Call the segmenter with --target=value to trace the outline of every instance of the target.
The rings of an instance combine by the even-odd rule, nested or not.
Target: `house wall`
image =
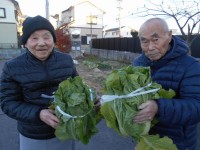
[[[122,28],[121,32],[121,36],[124,37],[132,37],[131,33],[131,29],[129,28],[130,29],[125,29],[123,30]]]
[[[110,38],[119,37],[119,28],[115,29],[117,30],[107,31],[105,31],[104,36],[104,38]],[[121,37],[132,37],[131,33],[131,29],[132,28],[128,27],[125,26],[121,28],[120,33]]]
[[[75,15],[74,20],[75,18],[75,23],[74,25],[81,28],[81,36],[87,36],[87,43],[88,45],[91,39],[91,32],[92,34],[92,38],[102,38],[102,12],[101,12],[96,8],[88,3],[82,3],[82,4],[74,6],[74,13]],[[88,19],[86,18],[92,16],[96,16],[97,19],[95,21],[97,22],[94,24],[88,24],[90,20],[86,20]]]
[[[0,18],[0,48],[16,48],[18,47],[17,32],[17,26],[15,16],[15,8],[13,3],[9,0],[0,0],[0,8],[5,8],[5,18]]]
[[[61,16],[61,20],[63,23],[67,23],[73,21],[74,20],[74,8],[72,7],[68,8],[70,9],[63,11],[65,12],[62,12]],[[73,18],[71,18],[72,16]]]
[[[82,28],[81,33],[82,35],[91,36],[91,32],[92,32],[93,38],[102,38],[102,30],[100,30],[92,27],[92,28]],[[92,31],[91,31],[92,30]]]
[[[94,27],[102,28],[102,12],[101,12],[95,7],[89,3],[81,3],[83,4],[75,5],[74,8],[75,13],[74,11],[74,13],[75,17],[74,15],[75,22],[74,26],[89,27],[90,29],[90,24],[88,24],[90,20],[91,19],[87,20],[87,17],[94,16],[96,16],[96,24],[93,24]]]
[[[17,34],[16,24],[10,23],[0,23],[0,48],[16,48],[18,47]]]
[[[87,38],[87,43],[82,44],[81,47],[88,46],[90,46],[89,45],[91,38],[91,32],[92,34],[92,38],[102,38],[102,32],[103,24],[102,26],[103,20],[103,13],[96,7],[90,3],[86,2],[84,2],[70,7],[66,10],[62,12],[62,16],[61,17],[63,22],[70,22],[70,17],[73,18],[73,19],[69,26],[69,27],[71,34],[73,30],[78,30],[80,31],[80,35],[79,38],[74,39],[73,37],[72,39],[72,43],[75,43],[75,45],[79,45],[80,44],[76,44],[81,42],[82,37]],[[96,18],[96,23],[91,25],[89,21],[88,23],[87,17],[91,17],[89,16],[95,16]]]

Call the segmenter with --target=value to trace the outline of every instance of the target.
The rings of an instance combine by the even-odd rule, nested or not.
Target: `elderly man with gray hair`
[[[160,84],[167,90],[172,89],[176,92],[176,96],[172,99],[168,99],[150,100],[140,105],[138,114],[134,116],[133,121],[137,123],[142,123],[147,121],[151,121],[154,117],[158,119],[158,123],[150,130],[149,134],[159,134],[160,137],[167,136],[173,140],[179,150],[195,150],[196,146],[197,136],[197,123],[200,122],[200,63],[194,58],[188,54],[189,48],[185,41],[178,37],[172,35],[172,33],[169,29],[167,24],[164,19],[158,18],[151,18],[142,24],[139,31],[139,37],[143,53],[139,56],[133,61],[133,65],[138,66],[149,66],[151,70],[151,74],[152,80]]]

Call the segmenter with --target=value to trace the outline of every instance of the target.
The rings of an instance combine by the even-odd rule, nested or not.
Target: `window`
[[[81,36],[81,44],[83,45],[87,45],[88,44],[87,41],[87,36]]]
[[[6,8],[0,8],[0,18],[6,18],[5,9]]]
[[[74,20],[73,16],[70,16],[69,18],[70,22],[74,21]]]
[[[91,16],[86,16],[86,23],[89,24],[97,25],[97,16],[95,16],[89,15]]]

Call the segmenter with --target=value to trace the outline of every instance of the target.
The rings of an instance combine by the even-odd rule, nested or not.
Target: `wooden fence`
[[[99,49],[109,50],[122,51],[130,52],[135,53],[141,53],[142,51],[141,47],[140,46],[140,42],[138,37],[134,38],[108,38],[96,39],[92,39],[92,48]],[[200,36],[196,36],[193,41],[191,45],[191,55],[195,57],[200,58]]]

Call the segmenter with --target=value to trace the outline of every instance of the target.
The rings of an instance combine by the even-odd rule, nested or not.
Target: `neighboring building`
[[[133,28],[125,26],[122,26],[119,32],[119,27],[115,28],[111,28],[111,29],[104,30],[103,37],[105,38],[109,38],[122,37],[120,38],[127,37],[132,37],[131,32],[132,29],[133,31]],[[179,35],[181,34],[177,32],[177,29],[170,29],[174,35]]]
[[[18,16],[20,16],[22,15],[20,10],[18,2],[14,0],[0,0],[0,48],[18,48],[18,34],[19,36],[18,29]]]
[[[84,2],[80,3],[70,7],[66,10],[62,11],[61,16],[61,20],[60,22],[69,24],[69,27],[68,25],[71,35],[72,33],[72,50],[80,50],[82,45],[82,50],[83,48],[85,45],[87,48],[90,43],[91,38],[102,38],[103,36],[103,32],[102,34],[103,28],[103,16],[105,13],[105,12],[93,4],[87,1]]]
[[[104,31],[104,38],[108,38],[123,37],[121,38],[126,37],[132,37],[131,32],[132,28],[126,26],[122,26],[120,30],[119,31],[119,27],[117,28],[108,29]]]

